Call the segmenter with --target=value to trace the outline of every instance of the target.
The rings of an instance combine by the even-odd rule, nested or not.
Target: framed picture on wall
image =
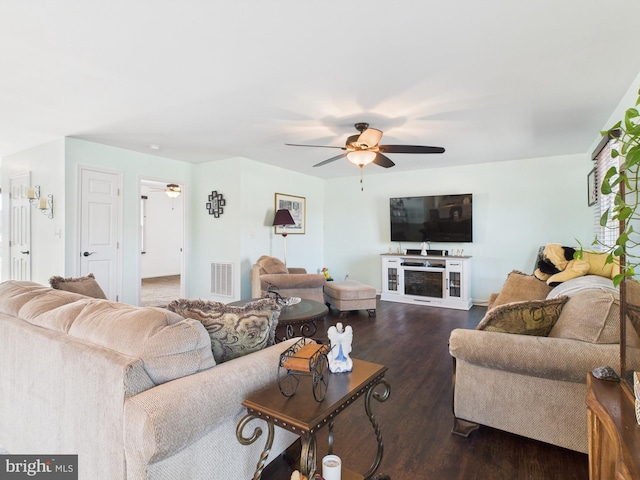
[[[594,168],[589,173],[587,178],[588,194],[588,207],[596,204],[598,200],[598,189],[596,179],[596,169]]]
[[[286,226],[286,232],[288,234],[305,234],[306,228],[306,201],[305,197],[302,197],[279,193],[275,193],[275,208],[274,213],[280,209],[285,209],[289,210],[296,225]],[[285,230],[282,226],[275,226],[275,234],[284,234]]]

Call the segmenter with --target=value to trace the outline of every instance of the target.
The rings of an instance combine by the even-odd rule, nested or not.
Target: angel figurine
[[[329,368],[332,373],[350,372],[353,367],[353,362],[349,355],[352,349],[353,330],[351,326],[343,327],[342,323],[337,323],[337,325],[333,326],[328,329],[328,337],[331,343],[331,349],[328,354]]]

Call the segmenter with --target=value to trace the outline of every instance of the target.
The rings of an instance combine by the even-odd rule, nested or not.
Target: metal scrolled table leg
[[[302,446],[300,462],[300,472],[310,480],[315,475],[316,469],[316,465],[317,445],[315,435],[310,436],[310,437],[302,439]]]
[[[273,423],[269,422],[266,422],[268,426],[268,435],[265,442],[265,446],[262,452],[253,477],[253,480],[259,480],[266,465],[266,461],[272,448],[274,438],[275,430]],[[256,426],[250,438],[243,435],[243,430],[251,420],[259,418],[251,414],[246,414],[240,421],[236,429],[236,436],[239,442],[243,445],[252,445],[262,434],[262,429]]]
[[[377,455],[370,469],[364,475],[364,479],[369,480],[379,467],[383,456],[383,443],[380,428],[372,413],[370,401],[371,403],[371,397],[380,402],[386,401],[390,395],[390,384],[383,378],[368,389],[365,395],[365,399],[364,403],[366,412],[373,427],[375,432],[378,445]],[[383,385],[385,389],[380,392],[375,391],[379,385]]]
[[[309,322],[306,322],[301,325],[300,326],[299,330],[300,332],[300,336],[307,338],[311,338],[317,331],[317,319],[314,319]]]

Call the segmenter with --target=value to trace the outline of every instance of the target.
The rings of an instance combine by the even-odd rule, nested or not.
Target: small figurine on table
[[[333,281],[333,279],[329,273],[328,269],[325,266],[321,271],[325,277],[326,281]]]
[[[331,343],[331,349],[328,354],[329,368],[332,373],[352,372],[353,362],[349,355],[352,349],[353,330],[351,326],[343,327],[342,323],[337,323],[337,325],[333,326],[328,329],[328,337]]]

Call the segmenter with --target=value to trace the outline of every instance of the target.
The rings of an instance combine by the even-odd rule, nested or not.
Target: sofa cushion
[[[549,335],[550,337],[574,339],[592,343],[603,343],[608,344],[619,343],[619,303],[617,299],[612,293],[598,289],[590,289],[588,290],[581,290],[571,294],[568,301],[564,306],[559,318]]]
[[[149,307],[139,307],[103,300],[94,299],[85,305],[74,320],[67,333],[74,337],[143,360],[145,371],[156,385],[201,371],[215,366],[207,333],[200,323],[194,320],[183,318],[176,314],[164,309]]]
[[[266,298],[247,303],[244,307],[230,306],[220,302],[182,299],[171,301],[167,308],[185,317],[200,321],[209,333],[213,355],[218,364],[262,349],[275,343],[275,335],[280,309],[274,299]]]
[[[18,316],[21,308],[31,300],[52,289],[34,282],[11,280],[0,283],[0,299],[3,299],[0,303],[0,313],[14,316]]]
[[[52,288],[76,293],[95,298],[106,299],[106,296],[96,280],[93,274],[89,273],[87,276],[81,277],[70,277],[64,278],[60,276],[52,276],[49,281]]]
[[[549,337],[574,339],[592,343],[599,343],[606,344],[619,343],[619,294],[611,279],[595,275],[588,275],[571,279],[556,286],[548,295],[548,299],[564,296],[569,297],[556,324],[550,333]]]
[[[509,303],[536,300],[544,300],[552,289],[545,282],[541,281],[534,276],[526,274],[517,270],[513,270],[508,276],[501,290],[491,305],[492,308]]]
[[[549,300],[536,300],[520,302],[513,302],[490,309],[475,329],[506,333],[521,334],[539,336],[547,336],[559,317],[563,307],[568,298],[564,296]]]
[[[258,264],[263,272],[260,273],[273,274],[287,274],[289,273],[284,263],[279,259],[275,257],[267,256],[262,256],[257,260],[256,264]]]

